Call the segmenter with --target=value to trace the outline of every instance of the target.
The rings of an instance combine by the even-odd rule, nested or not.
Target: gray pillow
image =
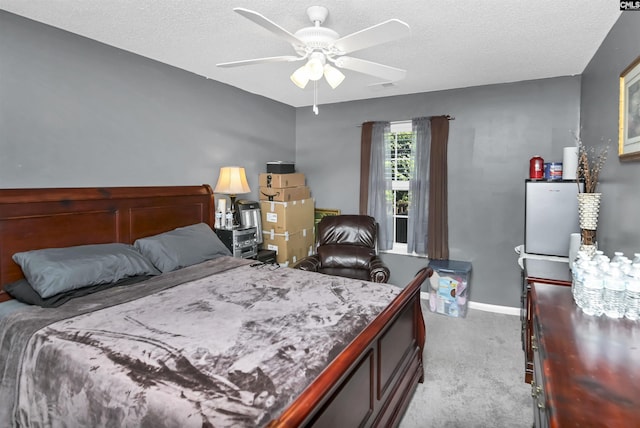
[[[137,239],[133,245],[163,273],[200,263],[224,255],[230,256],[231,252],[220,240],[210,227],[204,223],[200,223],[179,228],[158,235]]]
[[[119,243],[86,245],[61,248],[53,248],[15,253],[12,259],[21,267],[25,277],[37,293],[44,298],[49,297],[60,293],[93,285],[115,282],[125,277],[143,275],[156,275],[160,273],[150,262],[131,245]]]
[[[72,299],[84,296],[115,287],[132,285],[153,277],[146,275],[140,276],[132,276],[124,278],[112,283],[106,283],[83,287],[78,289],[62,292],[46,298],[41,297],[33,288],[25,278],[12,283],[7,284],[3,286],[4,290],[16,300],[30,305],[34,305],[47,308],[58,307]]]

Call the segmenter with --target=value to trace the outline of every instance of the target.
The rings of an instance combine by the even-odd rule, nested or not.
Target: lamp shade
[[[325,64],[324,69],[324,75],[327,82],[331,87],[333,89],[340,85],[345,78],[345,75],[337,69],[328,64]]]
[[[247,193],[251,192],[246,177],[245,168],[234,166],[229,166],[225,167],[221,167],[217,183],[213,193],[217,193],[233,195]]]
[[[316,81],[322,78],[324,71],[324,56],[314,56],[306,63],[307,74],[310,80]]]
[[[290,77],[290,78],[295,85],[302,89],[304,89],[309,81],[309,77],[307,71],[306,64],[296,70]]]

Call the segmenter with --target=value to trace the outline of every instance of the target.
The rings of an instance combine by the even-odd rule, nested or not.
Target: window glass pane
[[[412,158],[412,145],[413,137],[411,132],[405,132],[396,134],[397,140],[396,144],[397,146],[397,155],[398,159],[397,164],[397,180],[409,181],[411,169],[413,165]]]
[[[395,193],[396,210],[396,214],[401,215],[408,215],[408,191],[404,190],[397,190]]]
[[[411,121],[391,123],[391,128],[392,132],[388,135],[387,144],[387,149],[388,159],[386,164],[388,168],[385,179],[392,181],[392,192],[387,196],[391,197],[394,204],[394,242],[406,244],[407,240],[408,209],[409,197],[409,182],[413,165],[413,134],[411,131]]]
[[[391,180],[396,180],[397,176],[397,159],[393,158],[389,160],[390,166]]]
[[[408,217],[395,217],[396,227],[395,240],[393,242],[407,244],[407,235]]]

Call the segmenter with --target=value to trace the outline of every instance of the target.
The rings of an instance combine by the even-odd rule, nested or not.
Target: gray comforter
[[[136,285],[111,289],[73,300],[56,309],[35,308],[10,315],[0,321],[0,426],[74,427],[79,426],[148,427],[225,427],[262,426],[279,415],[355,336],[389,304],[400,291],[397,287],[317,274],[286,268],[272,269],[269,265],[251,266],[244,259],[222,258],[160,276]]]

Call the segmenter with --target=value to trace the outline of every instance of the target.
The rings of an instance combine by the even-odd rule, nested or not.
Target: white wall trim
[[[519,316],[520,314],[520,308],[511,307],[495,305],[477,302],[469,301],[468,308],[475,309],[490,312],[510,315]],[[420,295],[421,299],[425,300],[429,300],[429,293],[421,291]]]
[[[520,308],[503,306],[470,301],[469,304],[469,308],[485,311],[504,314],[518,316],[520,315]]]

